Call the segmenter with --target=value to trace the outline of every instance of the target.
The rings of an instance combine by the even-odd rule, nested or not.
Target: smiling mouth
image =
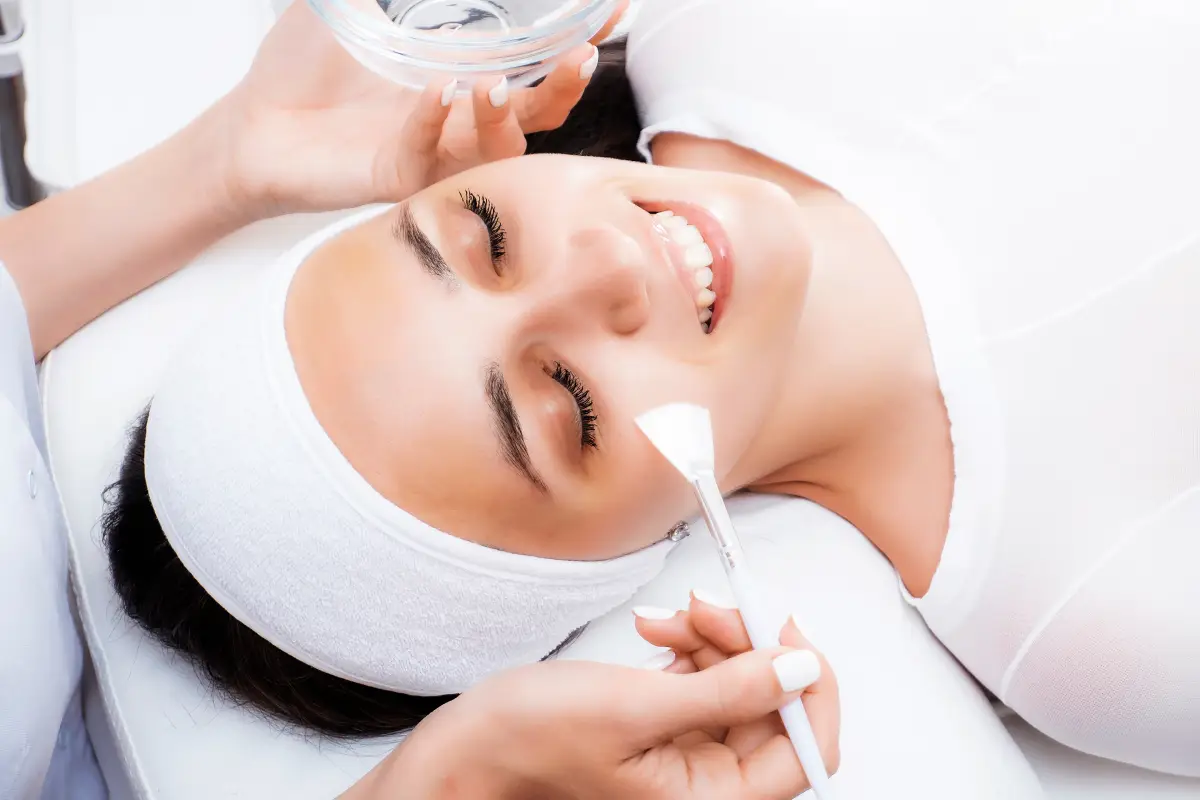
[[[714,331],[723,316],[732,282],[732,259],[728,239],[720,223],[708,210],[694,203],[650,201],[639,200],[634,203],[650,215],[653,230],[664,244],[677,277],[695,308],[699,325],[706,335]]]
[[[706,333],[710,333],[714,305],[718,297],[712,288],[714,277],[713,265],[714,261],[713,253],[698,228],[691,224],[685,216],[669,209],[653,213],[654,225],[660,236],[670,243],[675,263],[686,288],[692,295],[701,329]]]

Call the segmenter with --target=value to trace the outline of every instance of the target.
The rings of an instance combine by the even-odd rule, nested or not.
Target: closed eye
[[[594,409],[594,405],[589,391],[579,380],[574,373],[560,363],[556,361],[550,377],[570,392],[578,408],[579,418],[581,447],[597,448],[597,416]]]
[[[473,213],[482,221],[487,230],[489,241],[491,261],[494,269],[498,275],[502,274],[504,260],[506,253],[506,234],[500,220],[499,214],[494,204],[487,198],[468,190],[460,191],[460,198],[465,209]]]

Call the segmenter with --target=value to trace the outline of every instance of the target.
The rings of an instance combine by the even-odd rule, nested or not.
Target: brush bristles
[[[714,471],[714,450],[711,418],[707,408],[687,403],[674,403],[655,408],[638,416],[634,421],[651,442],[686,479],[693,480],[699,473]]]

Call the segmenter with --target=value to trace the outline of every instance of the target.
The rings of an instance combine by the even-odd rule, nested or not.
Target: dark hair
[[[411,728],[455,695],[432,697],[410,696],[365,686],[322,672],[281,651],[232,616],[208,595],[179,559],[166,539],[149,500],[143,459],[149,410],[136,421],[117,481],[105,490],[106,511],[101,521],[114,587],[126,614],[167,647],[185,656],[217,691],[234,701],[280,721],[336,737],[360,737],[390,734]],[[635,160],[639,127],[632,93],[624,75],[624,43],[602,47],[599,66],[581,101],[559,129],[528,136],[528,152],[573,154]]]

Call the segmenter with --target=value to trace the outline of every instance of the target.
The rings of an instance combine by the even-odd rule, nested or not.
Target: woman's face
[[[757,179],[579,157],[533,156],[489,164],[444,181],[325,245],[300,268],[288,298],[287,335],[300,377],[318,419],[354,467],[389,500],[441,530],[495,548],[553,558],[598,559],[624,554],[654,542],[695,508],[687,485],[635,427],[635,416],[665,402],[686,401],[709,407],[714,421],[718,476],[725,486],[755,477],[739,475],[774,407],[791,355],[808,276],[809,255],[793,201],[780,188]],[[715,291],[710,333],[703,323],[712,295]]]

